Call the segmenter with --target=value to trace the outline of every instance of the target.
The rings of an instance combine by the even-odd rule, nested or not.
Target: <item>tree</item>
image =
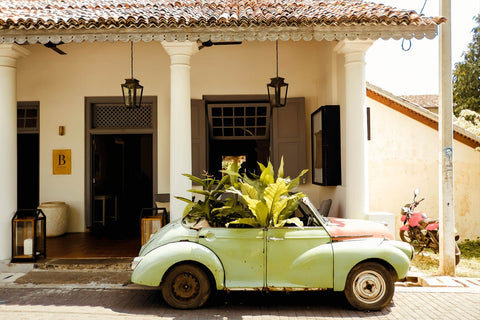
[[[453,100],[456,105],[454,112],[457,117],[463,109],[467,109],[480,112],[480,14],[474,18],[478,25],[473,28],[473,37],[472,41],[468,46],[468,51],[463,53],[464,61],[456,63],[453,72]]]

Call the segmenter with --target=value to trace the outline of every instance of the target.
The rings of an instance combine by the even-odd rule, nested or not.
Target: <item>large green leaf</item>
[[[268,219],[269,215],[269,210],[267,206],[262,201],[255,199],[250,198],[248,195],[243,195],[242,197],[245,202],[246,202],[248,207],[252,212],[258,222],[259,226],[267,226]]]

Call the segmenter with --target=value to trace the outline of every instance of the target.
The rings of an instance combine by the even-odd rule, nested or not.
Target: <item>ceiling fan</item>
[[[237,45],[242,44],[242,41],[233,41],[217,42],[213,42],[210,40],[206,40],[208,41],[201,42],[201,43],[198,48],[200,50],[206,47],[210,47],[214,45]]]
[[[49,43],[45,43],[44,46],[53,50],[59,54],[62,55],[66,55],[66,52],[63,51],[56,46],[63,44],[63,42],[61,42],[57,44],[51,43],[53,42],[47,42]]]

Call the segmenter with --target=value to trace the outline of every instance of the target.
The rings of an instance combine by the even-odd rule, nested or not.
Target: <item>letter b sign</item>
[[[59,174],[70,175],[71,173],[71,149],[65,149],[63,150],[53,150],[53,174]]]

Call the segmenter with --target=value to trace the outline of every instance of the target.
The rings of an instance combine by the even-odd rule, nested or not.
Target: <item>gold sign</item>
[[[53,174],[56,175],[70,175],[71,173],[71,149],[64,149],[62,150],[53,150]]]

